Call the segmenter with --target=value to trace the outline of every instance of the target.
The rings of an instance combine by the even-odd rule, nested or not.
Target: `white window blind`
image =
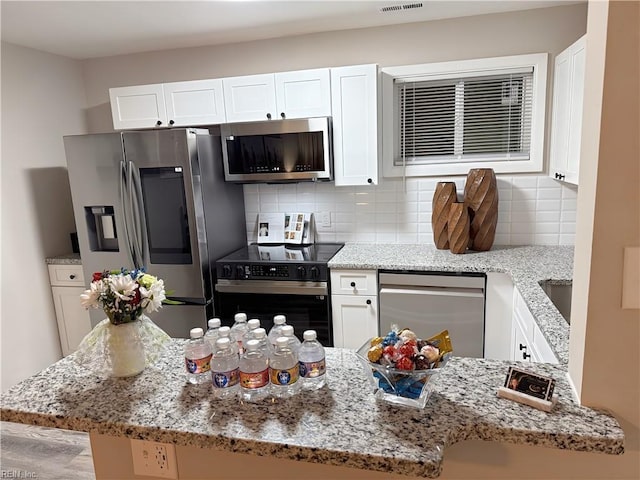
[[[394,93],[398,107],[396,120],[397,150],[394,155],[394,164],[402,166],[468,162],[484,162],[529,160],[531,148],[533,85],[533,67],[518,71],[494,72],[478,75],[466,72],[453,78],[406,77],[394,79]]]

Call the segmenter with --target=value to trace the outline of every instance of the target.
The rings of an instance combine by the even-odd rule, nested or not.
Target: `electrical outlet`
[[[330,228],[331,226],[331,213],[332,212],[328,211],[317,212],[317,218],[316,227],[319,227],[323,229],[326,228]]]
[[[178,479],[175,447],[173,444],[167,444],[163,443],[131,439],[131,446],[134,474],[142,476],[149,476],[170,479]]]

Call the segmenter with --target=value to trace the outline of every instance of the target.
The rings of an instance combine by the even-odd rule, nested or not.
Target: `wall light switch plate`
[[[622,309],[640,309],[640,247],[625,247],[624,251],[623,272],[622,297]]]
[[[149,441],[131,439],[131,446],[134,474],[141,476],[149,476],[159,478],[173,479],[177,480],[178,476],[175,446],[176,445]]]

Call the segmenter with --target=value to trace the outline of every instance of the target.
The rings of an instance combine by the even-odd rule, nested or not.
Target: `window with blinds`
[[[548,54],[544,53],[389,67],[381,68],[382,134],[383,175],[389,177],[458,175],[467,174],[471,168],[493,168],[496,173],[512,173],[539,172],[543,170],[546,95]]]
[[[396,165],[488,161],[516,161],[529,159],[531,141],[532,85],[533,74],[532,69],[527,72],[432,80],[395,81],[398,108],[398,150],[395,160]]]

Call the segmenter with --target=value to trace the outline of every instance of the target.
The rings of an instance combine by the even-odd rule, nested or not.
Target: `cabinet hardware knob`
[[[169,123],[170,125],[174,125],[175,121],[174,120],[170,120]]]
[[[284,112],[281,112],[280,117],[284,119],[286,116]]]
[[[158,120],[156,123],[157,127],[158,126],[162,125],[162,121]]]
[[[370,299],[367,299],[366,302],[367,305],[371,305],[371,303],[372,303]]]
[[[523,360],[526,360],[531,357],[531,355],[526,353],[524,353],[522,354]]]
[[[76,275],[74,274],[70,274],[69,277],[71,280],[75,279],[76,277]]]
[[[350,286],[354,288],[356,287],[356,283],[355,282],[351,282],[350,285]]]
[[[269,113],[267,113],[266,117],[268,118],[266,119],[271,119],[272,117],[273,116]]]
[[[373,182],[371,178],[368,178],[367,181],[370,185],[372,182]]]
[[[521,342],[519,345],[519,350],[526,350],[527,348],[527,346],[522,344]]]

